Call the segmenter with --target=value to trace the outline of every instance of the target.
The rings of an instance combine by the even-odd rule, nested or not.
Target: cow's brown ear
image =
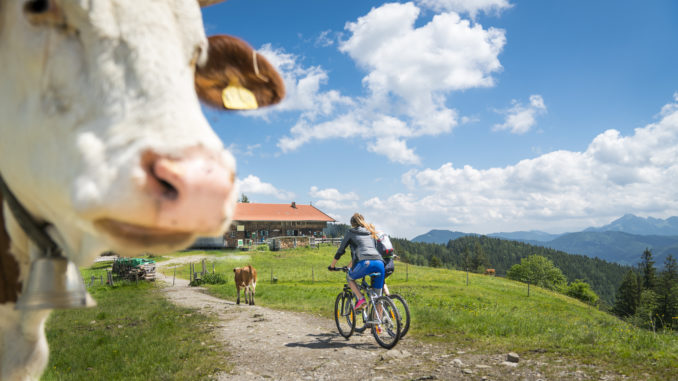
[[[195,77],[195,89],[200,99],[211,106],[221,109],[234,110],[254,109],[278,103],[284,98],[285,90],[282,79],[273,66],[262,56],[257,53],[245,42],[232,36],[220,35],[209,37],[208,59],[205,64],[197,66]]]
[[[5,222],[3,212],[3,201],[1,193],[0,196],[0,305],[9,302],[16,302],[19,293],[21,289],[21,284],[18,280],[19,276],[19,267],[17,262],[13,256],[9,253],[10,245],[10,240],[5,228]]]

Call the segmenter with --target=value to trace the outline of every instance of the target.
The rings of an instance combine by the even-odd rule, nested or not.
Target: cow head
[[[187,245],[198,235],[218,235],[229,225],[237,193],[235,186],[235,161],[205,120],[198,98],[210,105],[224,109],[252,108],[277,103],[285,94],[281,79],[268,62],[240,40],[227,36],[206,37],[197,0],[0,0],[0,172],[15,195],[36,219],[52,222],[54,238],[81,264],[105,249],[128,255],[141,251],[168,251]],[[202,5],[218,2],[205,0]]]

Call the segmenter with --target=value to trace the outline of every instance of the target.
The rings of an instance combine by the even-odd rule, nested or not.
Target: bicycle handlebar
[[[328,265],[328,270],[331,271],[341,271],[346,272],[348,271],[348,267],[344,266],[345,267],[329,267]]]

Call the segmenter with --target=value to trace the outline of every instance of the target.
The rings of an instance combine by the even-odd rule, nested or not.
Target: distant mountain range
[[[672,217],[665,219],[659,219],[650,217],[646,218],[638,217],[631,214],[627,214],[607,225],[596,228],[588,228],[583,232],[598,232],[613,231],[639,235],[678,236],[678,217]]]
[[[580,254],[626,265],[633,265],[639,262],[642,252],[647,248],[651,249],[657,266],[662,268],[665,257],[670,254],[678,258],[678,217],[671,217],[667,219],[643,218],[628,214],[604,226],[588,228],[580,232],[560,234],[551,234],[539,231],[499,232],[486,235],[491,237],[524,242],[529,244],[551,248],[573,254]],[[449,241],[468,235],[479,235],[474,233],[467,233],[445,230],[432,230],[427,233],[413,238],[412,242],[421,242],[445,244]]]

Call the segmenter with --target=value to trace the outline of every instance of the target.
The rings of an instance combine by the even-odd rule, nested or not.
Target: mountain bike
[[[384,348],[389,349],[393,348],[400,339],[402,328],[400,315],[396,306],[390,298],[386,296],[379,296],[376,291],[364,282],[364,286],[361,284],[361,290],[366,297],[367,305],[360,314],[365,317],[364,322],[365,328],[370,327],[371,332],[378,344]],[[344,288],[338,295],[335,301],[334,319],[340,334],[347,339],[355,332],[356,319],[357,314],[355,308],[356,300],[348,284],[344,284]],[[339,271],[348,272],[348,267],[342,267],[338,268],[328,268],[332,271]]]
[[[405,299],[400,294],[391,294],[387,295],[395,305],[401,318],[402,330],[400,334],[400,340],[408,333],[410,326],[410,313],[409,306]],[[368,315],[364,309],[361,314],[357,314],[354,330],[359,333],[366,331],[367,325],[365,322],[369,320]],[[368,287],[367,283],[363,277],[360,287],[361,291]]]

